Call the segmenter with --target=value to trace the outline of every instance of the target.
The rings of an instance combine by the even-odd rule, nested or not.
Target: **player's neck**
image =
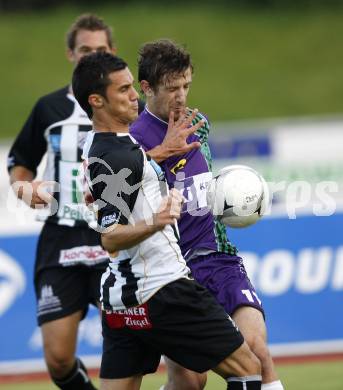
[[[129,131],[129,123],[125,124],[114,118],[109,119],[107,118],[105,119],[93,117],[92,119],[93,121],[93,127],[95,131],[99,132],[103,132],[124,133],[128,133]]]
[[[152,110],[148,104],[146,105],[146,109],[148,113],[162,122],[168,124],[168,120],[164,119],[153,109]]]

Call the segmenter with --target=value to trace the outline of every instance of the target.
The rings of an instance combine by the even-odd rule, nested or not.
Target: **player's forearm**
[[[107,233],[102,233],[101,238],[103,247],[110,253],[130,248],[137,245],[141,242],[148,238],[155,233],[160,229],[151,222],[140,221],[133,225],[115,225],[112,230]]]
[[[173,152],[167,148],[162,144],[146,152],[152,159],[158,163],[162,162],[168,158],[172,155],[173,155]]]
[[[10,183],[12,184],[17,181],[32,181],[34,178],[34,174],[32,171],[25,167],[21,166],[14,166],[10,171]]]

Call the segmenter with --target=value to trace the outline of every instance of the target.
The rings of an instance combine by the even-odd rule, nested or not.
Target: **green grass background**
[[[189,103],[207,113],[212,120],[219,121],[250,118],[307,115],[336,114],[342,113],[343,95],[343,11],[339,9],[301,9],[256,10],[203,6],[197,7],[186,4],[178,7],[161,8],[141,5],[116,7],[60,8],[53,11],[19,14],[0,14],[0,45],[1,51],[0,72],[2,92],[0,96],[0,138],[12,138],[18,132],[37,98],[68,83],[72,69],[65,56],[64,34],[75,17],[82,12],[95,12],[113,26],[119,52],[129,63],[132,70],[136,73],[137,50],[143,42],[163,37],[168,37],[185,44],[192,54],[195,70]],[[287,365],[278,366],[278,370],[287,390],[339,390],[343,388],[342,362],[330,363]],[[0,384],[2,390],[27,390],[54,389],[50,383]],[[164,376],[160,374],[146,377],[141,387],[145,390],[157,390],[164,380]],[[220,378],[210,374],[206,390],[216,390],[224,387]]]
[[[195,67],[195,74],[189,102],[208,114],[212,120],[219,121],[248,118],[293,116],[341,113],[343,98],[343,52],[342,47],[343,25],[343,12],[341,8],[289,9],[263,10],[245,9],[204,5],[197,7],[187,4],[180,6],[159,7],[139,4],[129,7],[111,6],[74,8],[70,7],[41,12],[0,14],[0,43],[1,53],[0,70],[2,91],[0,101],[1,112],[0,137],[5,138],[12,137],[19,131],[33,104],[39,96],[67,84],[70,79],[72,68],[65,58],[64,35],[70,24],[78,14],[89,11],[96,12],[113,26],[119,52],[129,63],[135,74],[137,51],[142,42],[167,36],[185,44],[192,54]]]
[[[337,362],[326,362],[291,365],[279,365],[277,369],[284,386],[286,390],[342,390],[342,371],[343,361]],[[52,390],[57,388],[53,385],[47,382],[43,382],[14,384],[0,385],[0,390]],[[143,381],[142,390],[158,390],[165,380],[165,374],[156,374],[146,376]],[[221,378],[214,374],[210,373],[208,377],[208,381],[206,386],[206,390],[215,390],[226,389],[225,383]]]

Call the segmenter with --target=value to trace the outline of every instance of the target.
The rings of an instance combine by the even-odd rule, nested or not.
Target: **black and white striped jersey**
[[[149,220],[158,209],[167,186],[161,168],[153,161],[145,153],[128,133],[90,132],[84,147],[84,157],[86,161],[89,185],[98,211],[98,223],[103,229],[118,224],[131,224],[143,220]],[[130,249],[119,251],[118,257],[112,257],[109,267],[102,277],[101,286],[101,299],[104,310],[119,310],[144,303],[156,292],[165,285],[180,278],[188,276],[189,270],[182,256],[175,231],[175,227],[168,225],[163,229]]]
[[[83,145],[87,132],[91,130],[91,122],[74,97],[69,91],[69,87],[65,87],[39,99],[10,150],[8,160],[8,169],[17,166],[23,166],[29,169],[36,175],[37,168],[45,153],[47,153],[47,163],[45,168],[43,180],[59,182],[59,191],[54,193],[55,201],[52,205],[53,209],[38,212],[38,219],[62,225],[73,226],[86,226],[95,223],[94,213],[85,206],[82,194],[83,186],[80,171],[80,165]],[[143,109],[141,101],[139,110]]]
[[[15,141],[9,153],[8,164],[8,170],[15,166],[24,166],[35,174],[44,154],[47,153],[47,163],[45,168],[43,180],[55,181],[59,183],[61,189],[54,194],[58,211],[52,215],[50,210],[38,211],[38,219],[69,226],[87,226],[88,222],[94,220],[94,215],[82,202],[82,189],[79,172],[83,144],[87,133],[91,128],[91,122],[86,114],[79,105],[73,95],[69,93],[69,88],[65,87],[39,99]]]

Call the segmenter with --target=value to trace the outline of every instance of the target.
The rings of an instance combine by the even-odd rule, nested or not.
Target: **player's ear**
[[[66,56],[69,61],[73,63],[75,62],[74,54],[72,50],[68,48],[66,50]]]
[[[111,54],[116,55],[117,53],[117,48],[116,47],[112,47],[111,50]]]
[[[141,90],[142,90],[145,95],[146,96],[148,97],[153,96],[153,92],[148,81],[144,80],[143,79],[140,83]]]
[[[88,98],[88,102],[91,106],[92,107],[98,109],[102,108],[104,104],[104,99],[101,95],[97,94],[91,94]]]

